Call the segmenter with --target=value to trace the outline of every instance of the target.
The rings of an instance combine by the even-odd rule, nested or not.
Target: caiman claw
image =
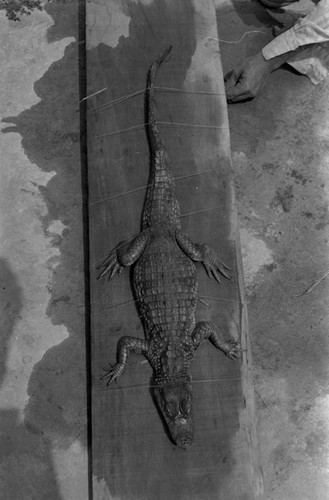
[[[121,274],[122,268],[118,262],[117,259],[116,253],[112,254],[110,254],[110,255],[106,260],[106,261],[98,266],[97,265],[97,269],[103,269],[99,275],[98,274],[97,279],[101,279],[103,277],[108,273],[109,273],[109,280],[111,280],[115,275],[117,272],[119,276]]]
[[[108,378],[107,384],[105,385],[109,386],[113,381],[117,382],[121,375],[123,371],[124,367],[125,366],[119,363],[116,363],[114,366],[110,365],[110,369],[104,369],[105,373],[101,378],[101,380]]]
[[[207,247],[205,252],[205,256],[203,262],[205,268],[207,273],[210,278],[215,278],[218,283],[222,282],[221,281],[220,276],[221,273],[226,279],[231,279],[231,278],[226,271],[232,270],[218,259],[215,253],[211,248]]]
[[[109,273],[109,280],[110,280],[114,277],[116,273],[119,275],[121,274],[123,268],[122,267],[119,263],[118,261],[117,250],[120,245],[124,242],[120,242],[110,253],[103,262],[96,267],[97,270],[102,269],[101,273],[97,276],[97,279],[101,279],[103,277],[108,273]]]
[[[242,358],[241,357],[241,347],[239,342],[231,340],[231,341],[228,342],[230,348],[226,353],[227,357],[230,359]]]

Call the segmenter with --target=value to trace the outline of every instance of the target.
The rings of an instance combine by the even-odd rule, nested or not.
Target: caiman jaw
[[[167,420],[168,427],[172,438],[176,445],[181,448],[186,449],[192,445],[193,439],[193,430],[194,432],[193,417],[191,413],[188,417],[179,417],[173,420],[169,421]]]
[[[177,437],[176,442],[177,446],[183,449],[187,449],[188,448],[192,445],[193,441],[193,421],[191,416],[191,420],[189,434],[185,435],[184,435],[181,437]]]
[[[194,426],[192,408],[192,384],[190,380],[178,381],[175,383],[166,384],[157,386],[154,389],[154,393],[158,406],[165,421],[172,439],[178,447],[185,449],[189,447],[193,442]]]

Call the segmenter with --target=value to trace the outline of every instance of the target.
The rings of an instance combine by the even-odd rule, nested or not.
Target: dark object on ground
[[[271,8],[278,9],[282,7],[286,6],[292,3],[296,3],[300,0],[260,0],[261,3],[265,6]]]

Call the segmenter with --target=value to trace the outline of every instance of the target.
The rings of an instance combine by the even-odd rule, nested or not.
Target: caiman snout
[[[154,392],[158,406],[166,422],[171,437],[174,443],[179,447],[185,449],[191,446],[193,439],[193,425],[192,402],[192,386],[191,382],[180,382],[180,383],[164,386],[154,388]]]
[[[177,443],[178,446],[184,449],[185,449],[191,446],[193,440],[187,437],[183,437],[185,438],[181,438]]]

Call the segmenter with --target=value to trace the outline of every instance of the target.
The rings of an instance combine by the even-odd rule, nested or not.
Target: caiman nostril
[[[182,438],[181,441],[181,446],[184,448],[186,448],[190,446],[191,444],[191,440],[187,438]]]

